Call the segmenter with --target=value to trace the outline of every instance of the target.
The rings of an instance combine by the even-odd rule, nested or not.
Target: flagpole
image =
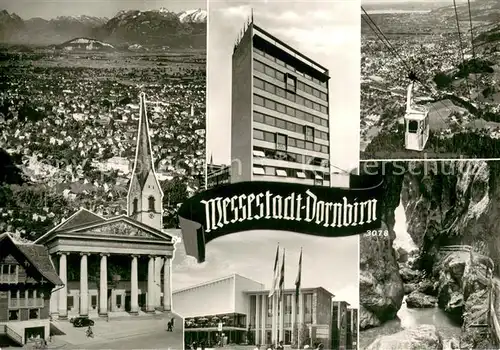
[[[302,246],[301,249],[299,261],[298,273],[296,281],[296,297],[295,304],[296,309],[298,305],[298,312],[299,318],[298,316],[297,331],[297,346],[299,350],[301,347],[301,329],[303,325],[303,302],[301,286],[302,257]]]

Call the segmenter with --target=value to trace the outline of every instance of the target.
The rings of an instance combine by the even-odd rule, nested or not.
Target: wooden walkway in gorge
[[[484,311],[480,311],[477,313],[469,316],[471,320],[468,327],[480,328],[484,328],[486,334],[488,334],[492,340],[496,348],[500,348],[500,278],[494,275],[494,263],[492,259],[484,255],[475,252],[470,245],[451,245],[441,247],[440,252],[443,256],[445,256],[453,252],[464,252],[470,254],[470,260],[472,265],[481,266],[483,270],[479,270],[481,275],[486,281],[487,287],[483,293],[488,295],[488,308]],[[474,321],[484,317],[485,312],[487,312],[487,324],[479,323]]]

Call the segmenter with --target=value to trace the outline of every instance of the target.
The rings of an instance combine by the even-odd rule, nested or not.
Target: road
[[[183,349],[183,339],[182,328],[171,332],[164,331],[160,333],[152,333],[114,340],[100,343],[88,344],[77,346],[65,347],[65,349],[83,349],[81,348],[90,349],[166,349],[179,350]]]

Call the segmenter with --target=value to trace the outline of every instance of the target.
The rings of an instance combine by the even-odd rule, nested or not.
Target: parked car
[[[70,320],[74,327],[83,327],[94,326],[94,321],[86,317],[77,317]]]

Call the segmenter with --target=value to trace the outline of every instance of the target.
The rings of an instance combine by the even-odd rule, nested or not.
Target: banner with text
[[[361,234],[368,230],[380,228],[380,200],[382,180],[379,176],[364,176],[350,175],[350,189],[307,185],[290,183],[251,181],[219,186],[196,195],[184,202],[178,212],[180,226],[187,255],[195,257],[200,263],[205,261],[205,245],[216,238],[236,232],[255,230],[271,230],[288,231],[326,237],[337,237]]]

